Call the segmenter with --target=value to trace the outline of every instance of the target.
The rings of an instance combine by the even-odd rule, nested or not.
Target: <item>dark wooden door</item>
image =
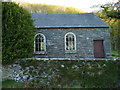
[[[104,40],[94,40],[94,57],[97,58],[105,58],[104,48],[103,41]]]

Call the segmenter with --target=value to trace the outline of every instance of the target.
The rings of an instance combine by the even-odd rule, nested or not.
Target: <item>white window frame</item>
[[[64,37],[65,41],[65,51],[76,51],[76,39],[76,35],[74,33],[70,32],[66,33]],[[74,47],[75,49],[73,50],[66,50],[67,45],[66,44],[66,37],[68,34],[72,34],[74,37]]]
[[[36,53],[40,54],[38,53],[42,54],[43,52],[43,55],[46,50],[46,38],[44,34],[40,33],[39,33],[35,35],[34,38],[34,53]],[[36,37],[37,35],[41,35],[44,39],[44,51],[36,51],[36,41],[35,43]]]

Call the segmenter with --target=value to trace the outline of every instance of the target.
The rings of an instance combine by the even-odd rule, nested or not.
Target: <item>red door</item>
[[[104,48],[103,44],[103,40],[94,40],[94,57],[97,58],[105,58]]]

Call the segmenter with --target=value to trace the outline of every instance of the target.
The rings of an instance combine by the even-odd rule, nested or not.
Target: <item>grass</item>
[[[35,88],[31,86],[29,85],[27,85],[23,83],[17,82],[13,80],[6,80],[2,82],[2,88]],[[73,85],[75,84],[71,85],[68,85],[70,86],[66,85],[62,88],[83,88],[81,86],[77,84],[78,85]],[[39,89],[39,86],[35,87],[37,88],[38,87]]]
[[[120,57],[120,54],[116,51],[112,51],[112,56]]]
[[[17,82],[13,80],[6,80],[2,82],[2,88],[25,88],[25,85],[22,83]]]

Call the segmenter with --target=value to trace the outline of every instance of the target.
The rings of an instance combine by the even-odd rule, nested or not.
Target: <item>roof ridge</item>
[[[33,14],[95,14],[93,13],[30,13]]]

